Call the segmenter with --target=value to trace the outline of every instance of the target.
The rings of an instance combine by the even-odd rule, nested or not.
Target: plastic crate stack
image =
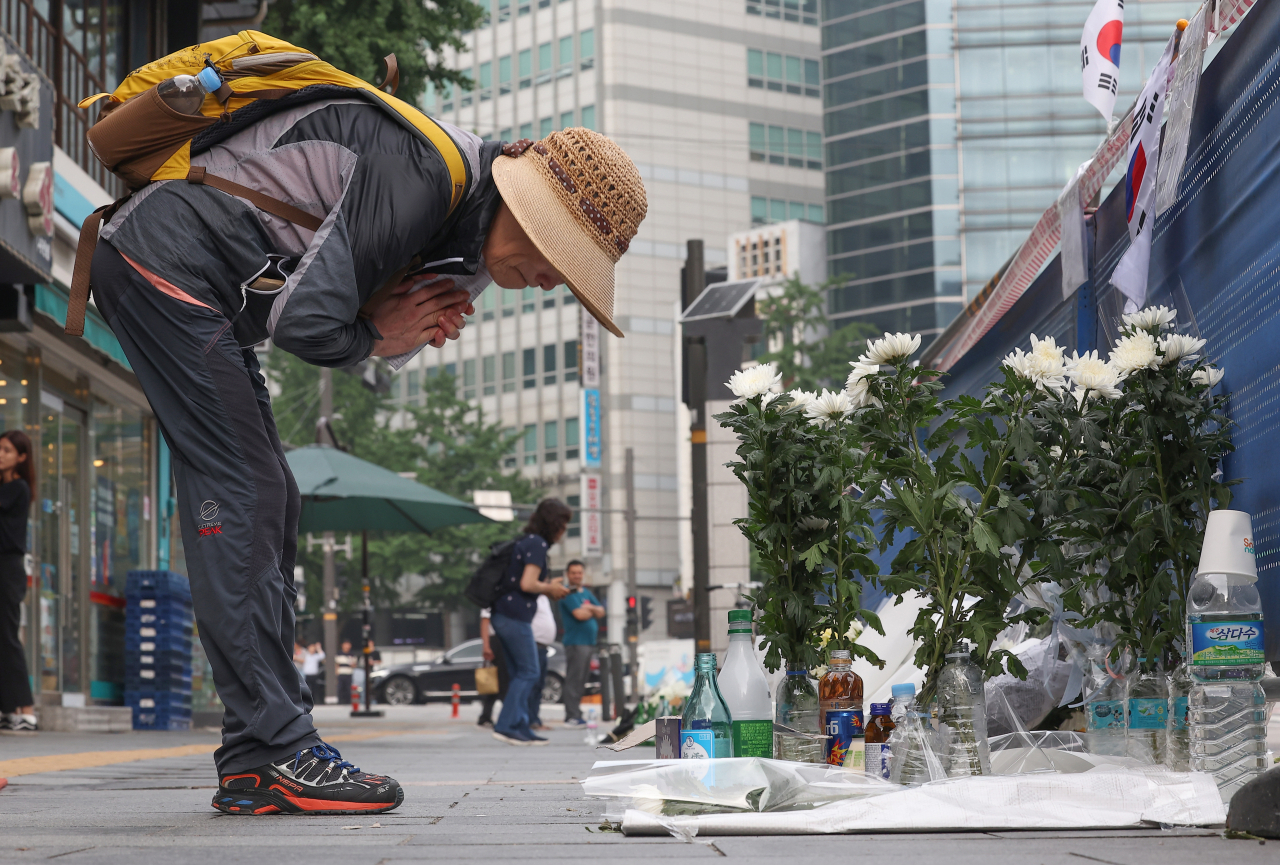
[[[186,730],[190,728],[191,713],[193,620],[190,589],[187,577],[167,571],[129,571],[126,582],[125,703],[133,711],[133,727],[137,730]]]

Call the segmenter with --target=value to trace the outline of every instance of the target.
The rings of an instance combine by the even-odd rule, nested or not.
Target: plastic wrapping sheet
[[[1167,100],[1167,125],[1157,171],[1156,214],[1162,213],[1172,205],[1177,197],[1178,182],[1185,164],[1190,135],[1190,127],[1201,77],[1204,52],[1207,45],[1208,23],[1214,4],[1210,0],[1195,13],[1181,38],[1178,56]]]
[[[1212,777],[1198,773],[1175,773],[1152,766],[1146,770],[1101,768],[1078,774],[1047,773],[1015,776],[989,776],[949,779],[911,788],[897,788],[831,802],[806,810],[723,813],[688,816],[654,813],[634,807],[624,811],[621,830],[628,835],[674,835],[689,841],[697,836],[791,834],[818,834],[1039,829],[1131,828],[1156,825],[1211,826],[1225,822],[1225,811]]]

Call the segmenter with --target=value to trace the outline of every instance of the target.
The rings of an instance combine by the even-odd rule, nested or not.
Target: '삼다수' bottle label
[[[1119,700],[1110,700],[1108,701],[1099,701],[1089,704],[1089,729],[1123,728],[1125,724],[1124,702]]]
[[[1191,666],[1250,666],[1265,664],[1263,628],[1262,620],[1251,621],[1191,622],[1192,652]]]
[[[702,730],[688,729],[682,729],[680,733],[680,759],[709,759],[713,758],[715,750],[714,730],[708,729]]]
[[[1130,698],[1128,702],[1129,715],[1128,724],[1130,729],[1165,729],[1167,724],[1168,702],[1164,699],[1142,698]]]
[[[734,720],[731,724],[733,749],[733,757],[750,757],[773,758],[773,722],[769,720]]]

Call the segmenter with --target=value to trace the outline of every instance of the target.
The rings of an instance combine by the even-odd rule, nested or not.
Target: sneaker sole
[[[513,738],[497,732],[493,732],[492,735],[494,739],[507,744],[515,746],[529,746],[538,743]]]
[[[403,788],[397,788],[396,800],[391,803],[338,803],[328,800],[301,798],[271,790],[254,789],[250,791],[220,789],[211,803],[214,808],[224,813],[239,816],[262,816],[274,814],[344,815],[377,814],[393,810],[402,804],[404,797]]]

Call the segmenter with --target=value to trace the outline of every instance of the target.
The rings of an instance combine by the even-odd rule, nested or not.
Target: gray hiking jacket
[[[224,314],[242,346],[271,337],[275,345],[316,365],[340,367],[365,359],[381,334],[357,312],[373,293],[416,256],[427,272],[472,275],[482,267],[481,248],[500,200],[490,169],[502,146],[441,122],[464,156],[468,177],[463,199],[450,216],[452,185],[444,160],[432,144],[388,110],[357,95],[319,99],[311,98],[278,102],[264,118],[241,111],[193,142],[192,164],[300,208],[325,220],[316,234],[259,210],[248,202],[209,187],[180,180],[154,182],[135,194],[99,233],[129,259]],[[275,273],[286,280],[280,290],[261,294],[248,288],[263,272]]]

